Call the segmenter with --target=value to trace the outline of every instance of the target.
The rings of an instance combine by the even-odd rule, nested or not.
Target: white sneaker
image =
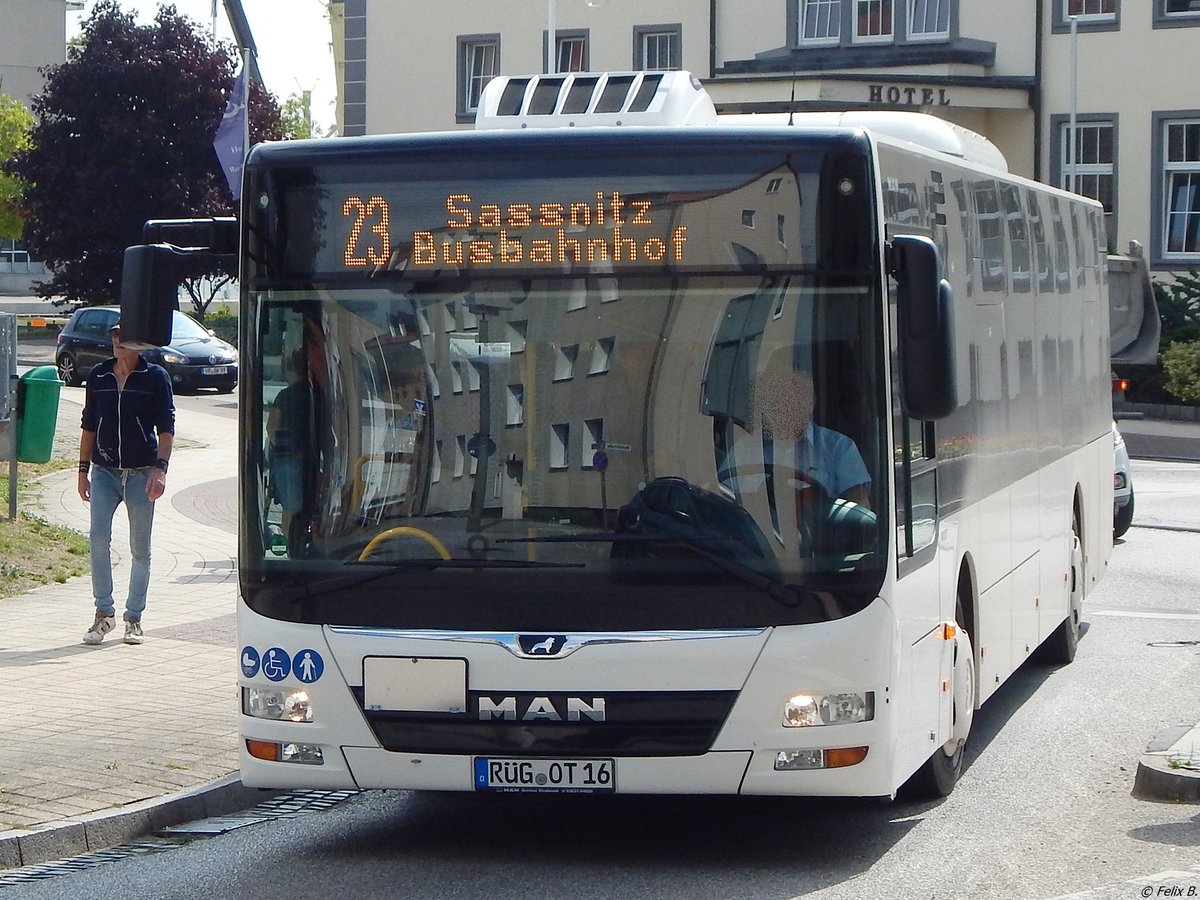
[[[101,643],[104,638],[115,626],[115,616],[106,616],[97,611],[93,624],[83,637],[83,643],[91,645],[97,645]]]
[[[140,623],[139,621],[126,621],[125,626],[124,643],[128,644],[139,645],[143,643],[143,635]]]

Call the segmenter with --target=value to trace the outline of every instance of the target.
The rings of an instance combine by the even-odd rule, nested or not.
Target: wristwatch
[[[167,459],[163,458],[158,458],[155,464],[156,467],[161,470],[165,473],[168,471],[169,463]]]

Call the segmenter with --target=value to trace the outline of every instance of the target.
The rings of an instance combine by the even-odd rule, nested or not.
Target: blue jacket
[[[82,430],[96,433],[91,463],[118,468],[137,468],[155,465],[158,457],[158,433],[174,433],[175,411],[170,377],[164,369],[141,358],[126,380],[124,388],[119,391],[115,371],[115,357],[95,365],[87,377],[84,409],[82,415]]]

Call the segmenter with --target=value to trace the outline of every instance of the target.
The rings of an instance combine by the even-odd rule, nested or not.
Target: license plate
[[[209,376],[226,375],[228,372],[228,366],[211,366],[209,367],[203,367],[200,372],[204,375]]]
[[[615,792],[615,762],[611,759],[580,759],[566,760],[485,758],[477,757],[473,759],[475,789],[481,791],[522,792]]]

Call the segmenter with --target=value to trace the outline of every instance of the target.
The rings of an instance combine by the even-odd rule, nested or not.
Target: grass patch
[[[90,571],[88,539],[74,530],[54,525],[39,516],[22,511],[31,504],[31,487],[33,480],[43,474],[74,466],[75,461],[67,459],[54,459],[47,463],[18,463],[18,487],[17,516],[15,521],[8,519],[9,461],[0,461],[0,598],[11,597],[46,584],[59,583]]]

